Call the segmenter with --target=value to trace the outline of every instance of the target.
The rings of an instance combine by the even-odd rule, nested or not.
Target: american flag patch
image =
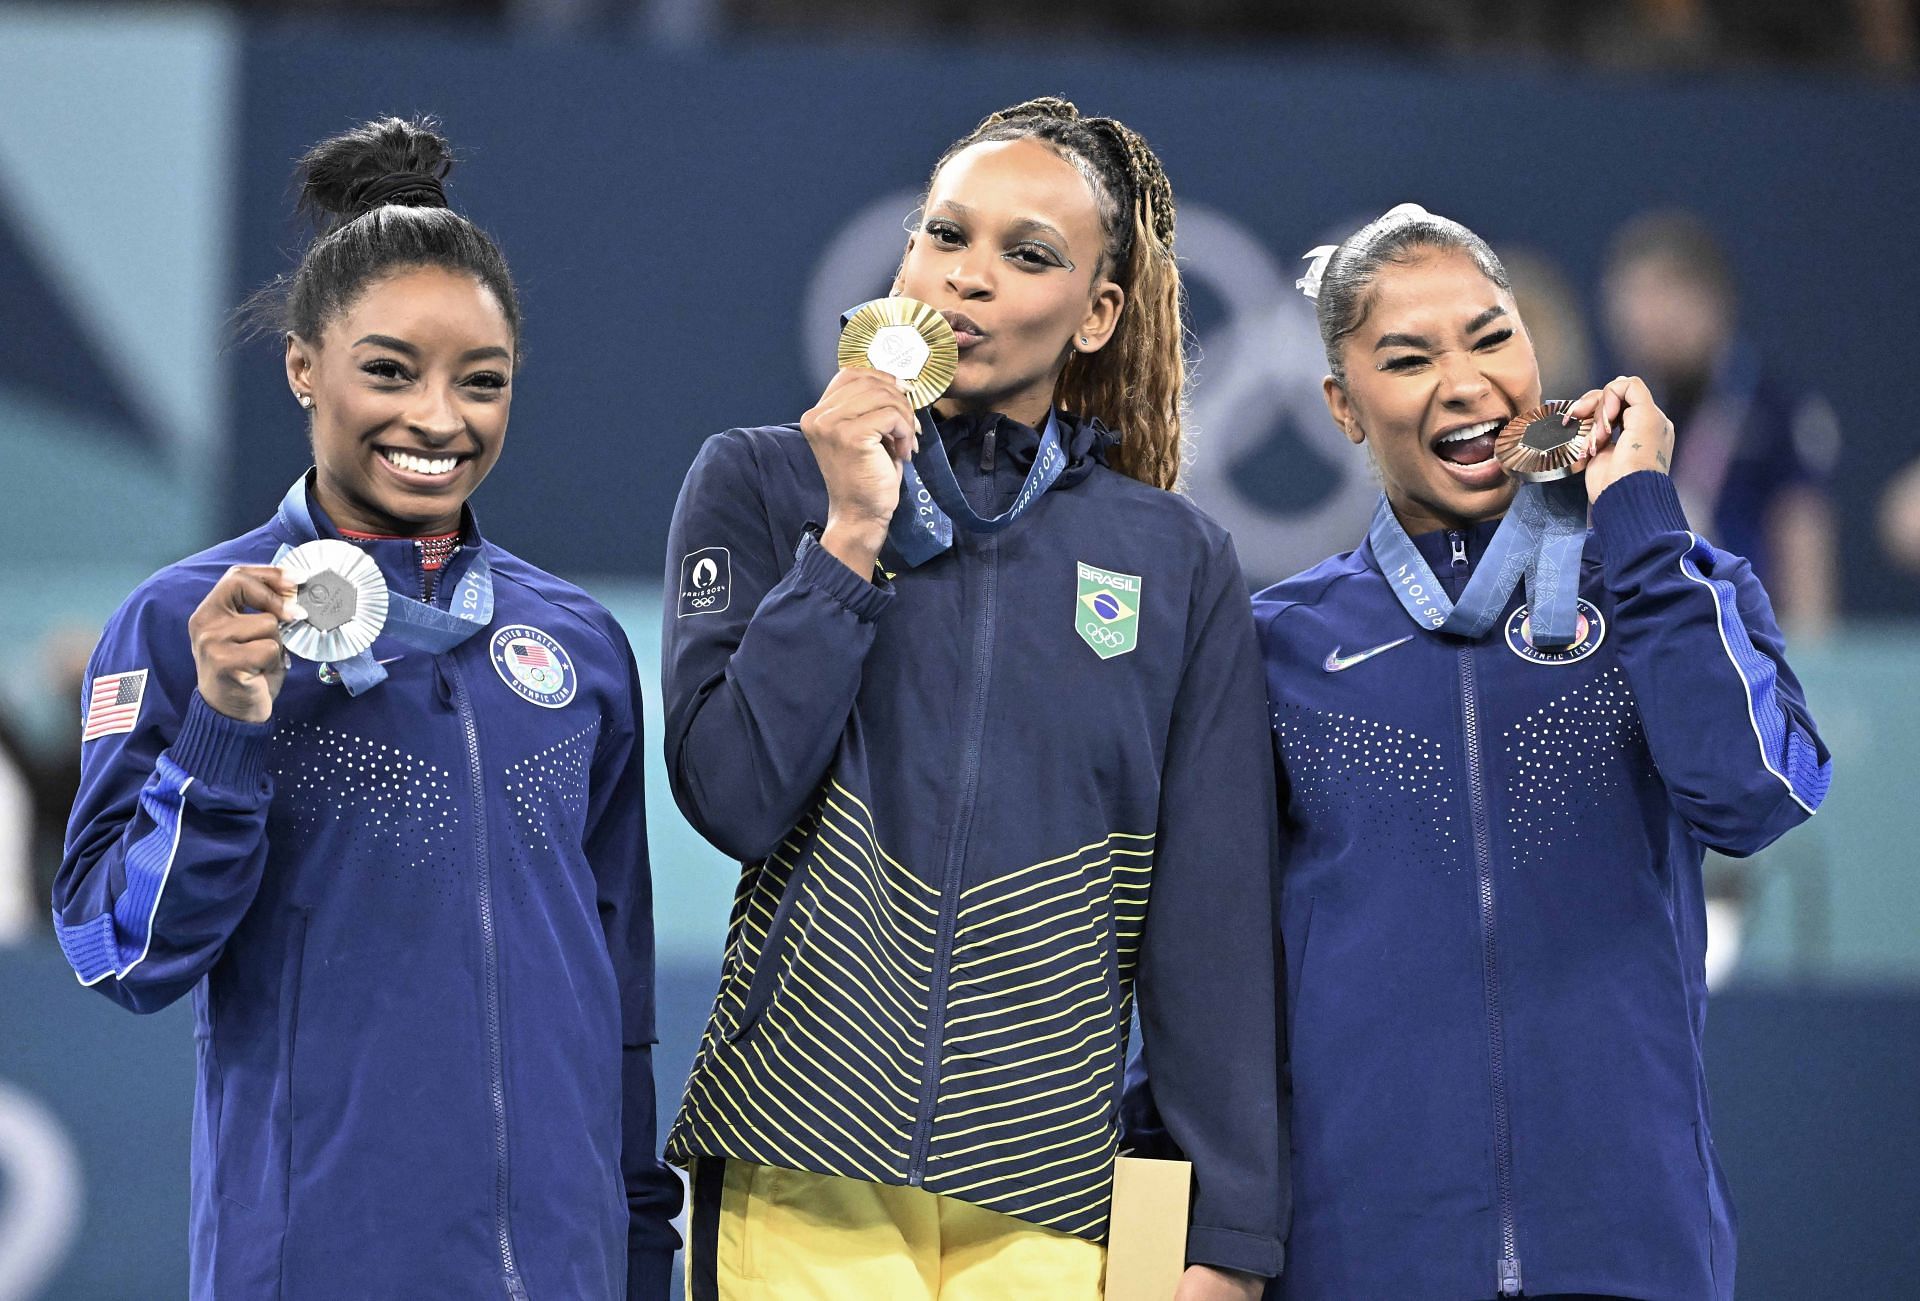
[[[92,681],[82,736],[83,743],[103,736],[132,732],[139,716],[148,679],[148,670],[142,669],[96,678]]]
[[[546,668],[551,666],[552,660],[547,650],[535,643],[519,641],[512,644],[511,653],[519,663],[538,668]]]

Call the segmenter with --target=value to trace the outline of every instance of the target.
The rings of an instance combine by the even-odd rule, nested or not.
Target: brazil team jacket
[[[808,523],[825,520],[827,493],[806,439],[795,426],[727,431],[707,441],[685,482],[671,530],[663,663],[668,771],[681,809],[711,842],[743,863],[716,1003],[667,1147],[671,1160],[716,1156],[924,1189],[1087,1238],[1104,1239],[1124,1058],[1134,994],[1162,1075],[1162,1108],[1196,1164],[1190,1259],[1272,1275],[1280,1263],[1270,901],[1275,818],[1259,659],[1242,578],[1229,538],[1180,496],[1147,487],[1105,466],[1106,430],[1065,416],[1068,471],[1008,530],[958,536],[954,548],[916,568],[857,575],[818,545]],[[944,422],[941,433],[974,508],[989,516],[1012,502],[1039,443],[1034,429],[989,415]]]
[[[1691,532],[1667,477],[1648,471],[1620,478],[1595,503],[1580,585],[1581,638],[1569,649],[1544,654],[1529,643],[1521,591],[1485,638],[1473,643],[1414,625],[1369,547],[1333,559],[1256,597],[1282,784],[1282,901],[1292,1093],[1294,1213],[1283,1297],[1471,1301],[1496,1295],[1594,1293],[1653,1301],[1731,1301],[1734,1275],[1733,1211],[1712,1140],[1701,1048],[1705,1011],[1702,850],[1749,855],[1812,814],[1827,789],[1829,768],[1764,593],[1745,562]],[[1429,565],[1456,596],[1493,531],[1490,525],[1414,539]]]
[[[164,570],[141,586],[111,620],[92,660],[91,733],[54,899],[57,933],[80,979],[136,1012],[153,1011],[192,991],[199,1053],[192,1155],[191,1271],[195,1298],[611,1299],[666,1296],[680,1187],[654,1153],[652,894],[643,824],[639,689],[630,648],[612,617],[583,593],[480,539],[471,522],[439,585],[442,605],[483,548],[493,570],[494,620],[447,654],[426,654],[384,636],[373,645],[390,678],[357,699],[295,659],[269,723],[252,725],[221,716],[198,695],[187,618],[230,564],[271,564],[279,547],[309,540],[284,511],[267,525]],[[394,591],[420,596],[424,579],[412,541],[363,542]]]

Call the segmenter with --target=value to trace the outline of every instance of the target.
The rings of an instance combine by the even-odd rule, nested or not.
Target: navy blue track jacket
[[[1467,1301],[1507,1294],[1595,1293],[1654,1301],[1731,1301],[1735,1266],[1732,1206],[1712,1142],[1701,1048],[1705,1011],[1702,849],[1750,855],[1813,813],[1826,791],[1830,771],[1763,591],[1744,561],[1691,532],[1667,476],[1644,471],[1617,480],[1595,503],[1581,579],[1583,637],[1569,650],[1543,655],[1526,642],[1521,591],[1487,637],[1473,643],[1414,625],[1367,546],[1328,561],[1256,597],[1281,774],[1283,921],[1292,1091],[1294,1214],[1284,1298]],[[1433,571],[1457,597],[1494,528],[1415,538]]]
[[[438,586],[441,604],[483,548],[494,571],[494,620],[452,651],[433,656],[384,636],[373,645],[390,679],[356,699],[295,659],[269,723],[246,724],[217,713],[198,694],[186,620],[230,565],[272,563],[279,546],[308,540],[284,513],[262,527],[170,567],[142,584],[111,620],[93,657],[89,681],[117,695],[88,704],[101,735],[83,742],[83,780],[54,893],[56,929],[81,980],[135,1011],[152,1012],[193,991],[199,1066],[192,1153],[192,1295],[197,1298],[616,1299],[666,1296],[680,1185],[654,1154],[652,898],[644,831],[639,684],[630,648],[612,616],[583,593],[480,539],[471,518]],[[362,541],[395,591],[421,596],[425,579],[413,541]]]
[[[1105,1239],[1118,1103],[1133,995],[1160,1063],[1162,1108],[1196,1164],[1190,1259],[1272,1275],[1279,1267],[1280,1197],[1269,910],[1275,818],[1259,663],[1245,586],[1229,538],[1182,497],[1145,486],[1105,466],[1106,430],[1065,416],[1069,469],[1009,530],[959,536],[952,551],[869,582],[820,547],[807,526],[826,517],[826,490],[806,438],[793,426],[728,431],[708,440],[685,481],[670,536],[663,665],[668,770],[682,811],[710,841],[744,863],[714,1012],[667,1148],[672,1160],[716,1156],[924,1189],[1087,1238]],[[983,515],[1012,502],[1039,443],[1035,430],[999,416],[950,420],[940,427],[963,488]]]

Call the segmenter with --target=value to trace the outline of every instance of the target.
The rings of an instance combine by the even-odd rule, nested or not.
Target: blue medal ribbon
[[[1033,463],[1016,498],[1006,511],[990,518],[980,516],[969,503],[958,482],[937,429],[924,413],[920,413],[920,451],[903,468],[900,501],[889,527],[889,542],[907,568],[914,568],[953,547],[955,520],[970,533],[996,533],[1015,523],[1058,479],[1068,465],[1057,414],[1050,410]]]
[[[388,612],[382,634],[429,653],[438,654],[455,648],[492,621],[494,601],[490,564],[483,550],[476,555],[461,578],[448,610],[388,590]],[[284,527],[303,543],[323,537],[315,524],[307,498],[307,479],[303,474],[282,499],[277,514]],[[354,697],[377,685],[389,676],[368,649],[348,660],[322,667],[331,670]],[[273,562],[278,565],[294,548],[283,544]]]
[[[1550,482],[1522,484],[1458,602],[1451,601],[1382,494],[1369,528],[1368,543],[1403,608],[1419,625],[1470,639],[1482,637],[1500,617],[1516,585],[1524,578],[1529,606],[1530,640],[1544,650],[1570,646],[1577,638],[1579,567],[1586,534],[1587,502],[1584,484],[1578,475]]]

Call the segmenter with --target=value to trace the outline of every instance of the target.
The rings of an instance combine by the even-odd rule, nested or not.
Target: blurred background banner
[[[666,526],[682,476],[704,437],[727,426],[796,420],[830,377],[838,312],[885,291],[930,162],[988,110],[1044,92],[1126,119],[1154,143],[1175,182],[1196,360],[1193,496],[1234,532],[1250,578],[1266,583],[1358,542],[1377,489],[1364,456],[1333,429],[1319,395],[1324,363],[1309,304],[1292,288],[1305,251],[1408,199],[1480,230],[1507,259],[1553,395],[1569,397],[1626,369],[1646,374],[1681,430],[1675,470],[1696,525],[1762,565],[1839,771],[1832,798],[1814,822],[1754,862],[1712,864],[1716,998],[1708,1036],[1718,1141],[1742,1210],[1742,1298],[1920,1297],[1920,800],[1920,458],[1910,353],[1920,286],[1920,117],[1908,0],[1850,0],[1845,19],[1799,22],[1795,5],[1428,3],[1061,7],[1048,29],[1024,7],[984,3],[961,35],[911,4],[868,33],[870,15],[836,3],[568,0],[483,4],[310,5],[301,19],[266,10],[12,8],[0,0],[0,631],[10,672],[0,675],[0,1298],[149,1298],[183,1293],[193,1036],[185,1006],[140,1019],[77,987],[46,930],[46,890],[77,771],[79,681],[102,620],[146,573],[264,518],[308,459],[274,339],[233,345],[228,312],[291,262],[306,234],[290,216],[292,160],[315,140],[377,113],[437,113],[462,156],[449,194],[501,241],[525,294],[527,349],[506,457],[475,505],[491,537],[594,592],[622,618],[640,652],[653,731],[649,796],[661,962],[662,1113],[676,1102],[713,987],[736,870],[683,825],[659,771],[656,654]]]
[[[1325,369],[1309,303],[1293,288],[1305,251],[1410,198],[1467,224],[1517,260],[1543,299],[1540,346],[1573,396],[1619,372],[1596,316],[1605,254],[1617,230],[1647,209],[1688,208],[1724,240],[1754,345],[1829,398],[1847,439],[1839,448],[1836,491],[1873,498],[1893,462],[1914,455],[1910,374],[1885,335],[1920,299],[1912,226],[1920,201],[1913,151],[1920,115],[1912,94],[1753,78],[1677,83],[1521,65],[1412,68],[1353,57],[1278,53],[1259,58],[1104,51],[1045,59],[889,44],[878,49],[757,48],[692,55],[439,36],[365,41],[285,35],[248,39],[239,72],[235,297],[285,268],[301,234],[287,205],[290,162],[312,141],[372,112],[437,112],[471,166],[455,169],[452,196],[500,239],[525,290],[529,357],[516,394],[512,488],[487,493],[486,522],[562,570],[657,580],[678,480],[705,436],[731,425],[795,421],[830,378],[839,311],[886,290],[931,160],[989,109],[1039,93],[1058,93],[1138,126],[1163,156],[1181,202],[1179,243],[1198,349],[1194,495],[1234,532],[1253,580],[1272,582],[1358,541],[1377,490],[1366,465],[1328,420],[1318,386]],[[254,524],[307,460],[283,379],[264,352],[238,364],[223,519],[230,531]],[[1850,609],[1920,611],[1920,589],[1891,577],[1865,511],[1842,523],[1843,574]],[[1565,373],[1567,352],[1590,359],[1584,373]]]

